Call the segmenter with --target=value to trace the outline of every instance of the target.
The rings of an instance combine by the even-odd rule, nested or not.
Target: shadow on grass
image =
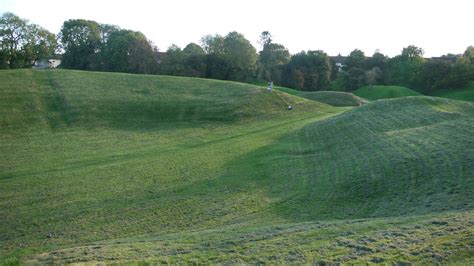
[[[388,217],[474,209],[474,203],[469,195],[473,195],[474,187],[472,159],[474,144],[468,129],[474,127],[469,115],[439,113],[436,109],[425,108],[415,115],[409,110],[387,114],[379,104],[364,109],[346,113],[340,116],[308,125],[279,139],[272,144],[256,150],[226,164],[224,174],[219,178],[193,185],[185,192],[192,196],[194,190],[201,191],[212,188],[214,198],[232,198],[232,194],[245,198],[241,207],[234,205],[233,210],[240,213],[240,217],[276,215],[291,221],[298,222],[313,220]],[[230,209],[225,206],[228,202],[222,201],[221,209]],[[457,130],[461,125],[466,131]],[[386,113],[382,118],[378,112]],[[398,126],[402,131],[394,131]]]

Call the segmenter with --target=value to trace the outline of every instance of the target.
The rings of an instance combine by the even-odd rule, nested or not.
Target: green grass
[[[0,261],[6,264],[25,263],[35,264],[96,262],[117,263],[293,263],[365,263],[369,262],[404,263],[451,263],[468,264],[473,262],[474,152],[474,103],[427,97],[414,97],[376,101],[357,108],[339,108],[279,91],[270,92],[256,86],[238,83],[190,78],[56,70],[52,71],[15,70],[0,72]],[[286,110],[289,104],[296,107],[291,111]]]
[[[469,101],[474,101],[474,81],[469,82],[464,88],[460,89],[451,89],[434,91],[431,95],[434,96],[441,97],[458,100]]]
[[[346,92],[328,91],[317,91],[313,92],[301,91],[283,87],[276,87],[276,90],[287,93],[293,95],[327,104],[338,107],[342,107],[359,106],[363,104],[367,103],[367,101],[351,93]]]
[[[410,96],[417,96],[421,95],[421,94],[408,88],[399,86],[384,86],[379,85],[375,86],[365,86],[360,88],[353,92],[354,94],[358,96],[372,101],[373,100],[396,98]]]

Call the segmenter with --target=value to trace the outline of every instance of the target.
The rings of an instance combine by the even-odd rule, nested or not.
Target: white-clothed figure
[[[270,81],[268,85],[268,89],[271,93],[272,92],[273,84],[272,80],[271,83]]]

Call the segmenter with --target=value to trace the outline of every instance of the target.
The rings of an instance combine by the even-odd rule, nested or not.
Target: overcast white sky
[[[100,23],[114,24],[126,29],[141,31],[163,51],[173,43],[183,48],[187,43],[199,41],[202,36],[208,34],[219,34],[224,35],[231,31],[241,32],[259,50],[258,39],[261,32],[267,30],[271,32],[274,42],[280,43],[287,47],[292,54],[304,50],[323,50],[331,55],[346,54],[356,48],[363,50],[369,56],[378,48],[382,53],[392,56],[399,54],[402,48],[412,44],[423,48],[426,56],[438,56],[448,53],[461,53],[470,45],[474,45],[474,0],[468,0],[294,0],[132,0],[79,0],[0,0],[0,13],[10,11],[57,34],[65,20],[79,18],[94,20]]]

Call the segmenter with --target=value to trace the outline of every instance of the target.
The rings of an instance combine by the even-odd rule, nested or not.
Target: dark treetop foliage
[[[61,66],[65,68],[88,70],[96,70],[151,74],[152,73],[157,73],[157,66],[155,49],[142,33],[128,30],[122,30],[116,26],[105,24],[100,24],[94,21],[78,19],[65,21],[59,34],[64,50],[63,61]]]
[[[11,13],[4,13],[0,18],[0,68],[21,68],[30,67],[37,61],[42,58],[54,56],[58,46],[55,35],[37,25],[29,23],[27,20],[22,19]]]
[[[121,29],[117,26],[83,19],[73,19],[64,22],[58,37],[63,52],[61,67],[74,69],[188,76],[241,81],[272,81],[276,84],[309,91],[326,90],[331,89],[332,84],[342,90],[351,91],[366,85],[401,85],[423,92],[429,92],[441,89],[461,88],[474,78],[474,47],[470,46],[462,55],[449,54],[438,58],[427,59],[423,57],[424,51],[419,47],[412,45],[403,48],[400,55],[390,58],[377,51],[368,58],[361,50],[355,49],[346,57],[330,57],[322,51],[304,51],[292,56],[284,45],[273,42],[270,31],[263,31],[258,39],[262,49],[258,53],[249,41],[239,32],[231,32],[224,36],[218,35],[207,35],[202,37],[200,44],[191,43],[182,49],[174,44],[165,52],[161,52],[140,32]],[[11,13],[4,13],[0,19],[0,68],[13,68],[30,67],[38,60],[53,56],[59,50],[55,35],[40,27],[18,17]]]
[[[329,89],[331,74],[331,64],[328,55],[322,51],[312,51],[304,52],[304,51],[292,56],[290,61],[285,68],[285,78],[284,83],[285,85],[308,91],[325,90]]]
[[[65,21],[62,27],[59,36],[65,52],[63,56],[62,67],[86,70],[90,70],[99,69],[100,62],[101,34],[101,29],[98,23],[94,21],[79,19]]]

